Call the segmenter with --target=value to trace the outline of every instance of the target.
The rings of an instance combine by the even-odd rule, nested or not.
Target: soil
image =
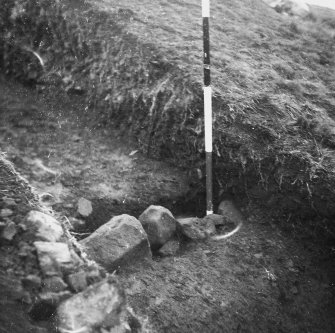
[[[335,289],[334,248],[322,247],[309,239],[299,239],[279,229],[275,221],[268,218],[268,212],[260,211],[254,207],[242,205],[246,220],[241,230],[228,240],[193,242],[180,239],[181,247],[175,256],[163,258],[155,254],[153,260],[122,269],[116,272],[126,289],[130,306],[148,322],[154,332],[335,332]],[[179,205],[190,193],[189,179],[187,172],[162,162],[150,159],[137,152],[137,143],[120,136],[111,128],[100,128],[86,109],[84,101],[80,96],[72,97],[62,95],[42,93],[1,78],[0,83],[0,148],[15,165],[16,169],[33,185],[51,207],[57,212],[68,217],[70,222],[76,223],[75,235],[83,237],[115,215],[126,213],[137,217],[150,204],[165,204],[175,215],[183,212]],[[80,197],[92,201],[93,211],[87,218],[78,215],[77,204]],[[15,318],[10,310],[6,310],[7,317],[0,319],[9,323]],[[1,289],[10,291],[10,282],[1,281]],[[14,265],[8,252],[7,270]],[[30,273],[22,270],[21,275]],[[7,333],[12,329],[7,325]]]

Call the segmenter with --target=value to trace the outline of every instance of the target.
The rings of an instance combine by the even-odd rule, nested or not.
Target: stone
[[[164,207],[160,206],[151,205],[140,215],[139,220],[141,223],[148,236],[149,242],[152,249],[155,250],[159,249],[162,246],[175,235],[176,231],[176,221],[174,217],[170,211]]]
[[[218,214],[223,216],[224,220],[224,224],[235,223],[233,224],[237,225],[245,220],[242,214],[234,204],[232,201],[228,200],[223,200],[219,205],[218,210]]]
[[[25,218],[22,225],[25,225],[29,234],[33,235],[34,239],[43,241],[56,242],[62,237],[64,232],[61,223],[51,216],[41,212],[37,211],[30,211]]]
[[[263,257],[263,253],[257,253],[253,255],[255,256],[254,257],[258,259],[262,258]]]
[[[43,292],[53,292],[57,293],[61,291],[64,291],[68,287],[61,277],[57,276],[51,276],[53,277],[48,277],[43,280]]]
[[[120,318],[125,310],[126,301],[124,293],[113,277],[108,277],[108,278],[96,284],[89,287],[85,290],[71,297],[60,304],[57,310],[57,321],[59,332],[93,332],[100,331],[99,328],[103,328],[108,330],[120,324]]]
[[[262,0],[264,1],[271,7],[275,9],[277,12],[288,15],[295,16],[303,17],[307,16],[310,12],[310,8],[309,7],[304,0]]]
[[[214,235],[216,231],[215,226],[213,221],[209,219],[203,219],[195,217],[190,217],[192,218],[188,218],[178,219],[177,221],[179,228],[182,234],[191,239],[196,240],[202,240],[207,238],[211,235]]]
[[[3,198],[2,199],[2,200],[6,206],[10,207],[11,206],[15,206],[18,204],[15,201],[15,199],[6,197],[5,197]]]
[[[34,246],[36,247],[39,263],[41,268],[43,272],[46,276],[55,275],[60,275],[62,266],[71,263],[71,254],[67,244],[63,243],[49,242],[35,241]]]
[[[75,273],[74,273],[67,276],[67,280],[68,284],[73,291],[75,292],[79,292],[87,288],[86,272],[82,271],[80,271]]]
[[[164,257],[168,256],[172,256],[176,254],[178,251],[180,247],[180,243],[178,240],[172,239],[167,242],[158,250],[158,254]]]
[[[81,216],[85,217],[89,216],[92,212],[93,210],[91,201],[88,200],[84,198],[80,198],[78,201],[78,206],[77,211]]]
[[[29,275],[22,279],[21,278],[21,282],[24,288],[27,290],[33,291],[33,290],[37,291],[40,289],[42,282],[41,278],[36,275]]]
[[[116,269],[120,266],[127,265],[137,262],[145,258],[151,257],[151,253],[147,236],[140,222],[134,217],[124,214],[113,218],[108,222],[100,227],[92,234],[79,242],[83,246],[84,250],[90,258],[94,260],[107,270],[112,271]]]
[[[8,241],[12,241],[17,232],[17,228],[15,223],[13,221],[9,221],[4,228],[1,235],[2,238]]]
[[[210,214],[206,216],[202,219],[209,220],[211,220],[214,224],[216,226],[224,225],[225,223],[223,216],[218,214]]]
[[[14,212],[10,209],[6,208],[5,209],[1,209],[0,212],[0,217],[4,218],[7,217],[12,216]]]
[[[76,230],[80,228],[85,226],[86,222],[83,220],[77,218],[71,217],[69,217],[70,227],[71,231],[72,229]]]

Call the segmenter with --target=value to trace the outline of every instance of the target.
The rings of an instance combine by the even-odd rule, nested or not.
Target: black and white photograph
[[[0,0],[0,333],[335,333],[335,0]]]

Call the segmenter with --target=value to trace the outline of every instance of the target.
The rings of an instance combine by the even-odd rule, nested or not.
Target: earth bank
[[[231,0],[221,4],[213,2],[213,17],[211,26],[214,93],[214,133],[215,205],[219,204],[222,195],[232,194],[258,202],[266,209],[275,211],[287,221],[301,221],[307,225],[309,220],[318,234],[328,235],[333,228],[334,200],[334,101],[332,90],[334,79],[333,26],[329,20],[318,22],[316,18],[310,21],[282,17],[261,1]],[[26,80],[60,87],[70,93],[86,95],[86,111],[95,114],[100,125],[112,124],[137,141],[139,149],[152,156],[182,164],[203,175],[204,161],[202,102],[201,34],[200,3],[194,0],[184,1],[182,8],[179,3],[163,0],[154,6],[148,0],[142,0],[139,4],[128,1],[21,1],[7,0],[3,8],[2,43],[3,67],[7,73],[22,77],[21,59],[29,54],[35,70],[27,70]],[[27,48],[41,55],[46,63],[45,73],[41,76],[36,57]],[[203,192],[203,176],[197,187],[199,193]]]

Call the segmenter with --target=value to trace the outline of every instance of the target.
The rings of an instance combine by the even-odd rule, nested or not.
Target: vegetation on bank
[[[315,230],[331,234],[334,227],[331,221],[335,214],[335,93],[334,22],[330,19],[319,21],[314,17],[304,21],[281,16],[260,1],[228,0],[224,2],[212,1],[211,29],[214,123],[214,167],[216,204],[224,193],[246,196],[292,221],[298,217],[306,221],[313,220]],[[34,82],[72,93],[85,95],[89,112],[94,112],[102,125],[118,126],[123,132],[137,138],[140,147],[150,155],[170,160],[177,164],[196,169],[204,166],[202,86],[202,51],[201,2],[194,0],[177,1],[161,0],[154,4],[148,0],[132,2],[115,0],[95,1],[6,0],[0,11],[0,61],[4,72],[30,82]],[[40,55],[46,64],[43,68],[35,55]],[[22,58],[30,65],[22,67]]]

